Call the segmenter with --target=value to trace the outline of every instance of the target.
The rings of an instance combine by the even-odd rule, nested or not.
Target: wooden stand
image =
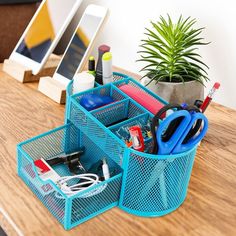
[[[44,76],[53,76],[54,73],[61,59],[61,57],[54,54],[52,54],[49,58],[47,62],[44,67],[39,74],[35,75],[32,74],[32,70],[31,70],[24,66],[14,61],[10,60],[5,60],[4,63],[3,67],[3,71],[10,75],[10,76],[14,78],[22,83],[34,82],[39,81],[40,78]]]
[[[39,83],[38,90],[42,93],[50,98],[56,102],[60,104],[65,104],[66,102],[66,86],[60,82],[50,77],[41,77]]]

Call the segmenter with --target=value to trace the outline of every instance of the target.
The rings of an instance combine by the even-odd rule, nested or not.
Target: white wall
[[[54,0],[47,0],[47,4],[50,15],[51,20],[54,28],[55,33],[58,33],[61,29],[62,25],[64,24],[65,20],[70,12],[75,3],[75,1],[73,0],[61,0],[60,7],[58,6],[58,2]]]
[[[91,3],[105,6],[110,9],[110,17],[101,34],[98,39],[96,46],[102,43],[106,43],[111,45],[114,59],[114,65],[118,66],[137,73],[141,69],[141,65],[136,63],[138,47],[141,38],[143,37],[144,27],[149,26],[150,20],[158,20],[160,15],[166,16],[167,12],[175,19],[182,13],[184,17],[191,16],[198,19],[198,26],[202,26],[206,27],[204,35],[206,40],[212,42],[210,45],[204,47],[200,50],[203,57],[204,62],[210,66],[209,75],[211,81],[207,85],[208,89],[213,85],[215,81],[219,81],[222,86],[216,96],[214,101],[218,102],[222,104],[236,109],[236,23],[235,0],[229,0],[225,1],[217,0],[167,0],[163,1],[157,0],[95,0],[84,0],[71,28],[75,27],[76,24],[86,6]]]

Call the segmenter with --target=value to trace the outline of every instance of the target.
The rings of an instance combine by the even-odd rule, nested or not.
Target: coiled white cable
[[[99,183],[100,183],[98,175],[94,174],[86,173],[88,174],[82,174],[73,176],[69,176],[61,177],[57,180],[57,184],[62,191],[64,193],[69,196],[75,195],[76,194],[88,188],[90,188]],[[73,180],[77,180],[75,179],[82,180],[86,180],[82,182],[74,185],[68,186],[67,182]]]
[[[79,193],[80,192],[92,187],[102,182],[102,181],[99,180],[99,176],[95,174],[89,173],[85,173],[87,174],[82,174],[73,176],[69,176],[61,177],[57,179],[56,184],[58,185],[62,192],[69,196],[72,196]],[[83,198],[93,196],[99,193],[100,193],[106,188],[107,184],[104,185],[93,191],[86,193],[80,197]],[[108,166],[106,161],[104,158],[102,167],[104,179],[107,180],[110,178],[110,175]],[[68,181],[75,180],[77,179],[81,180],[85,180],[86,181],[69,186],[68,185]]]

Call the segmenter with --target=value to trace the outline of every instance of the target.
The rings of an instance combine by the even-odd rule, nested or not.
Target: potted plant
[[[206,69],[209,69],[207,65],[201,61],[201,57],[198,52],[198,46],[203,45],[207,45],[200,36],[204,28],[193,28],[193,27],[197,20],[189,18],[184,19],[181,15],[176,23],[173,23],[170,16],[168,14],[168,19],[164,19],[161,15],[159,20],[157,23],[151,22],[152,29],[147,28],[145,33],[148,37],[142,40],[141,50],[138,52],[142,57],[138,60],[147,64],[140,70],[145,73],[141,80],[142,83],[170,103],[181,103],[185,102],[192,105],[196,99],[203,99],[204,93],[204,82],[208,81]]]

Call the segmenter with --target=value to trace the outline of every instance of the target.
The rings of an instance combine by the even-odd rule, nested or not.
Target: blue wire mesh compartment
[[[122,173],[122,169],[95,143],[91,139],[72,124],[68,124],[22,143],[18,145],[18,174],[27,185],[54,216],[67,230],[113,207],[118,205],[121,185]],[[50,180],[43,181],[38,175],[37,170],[34,164],[34,161],[42,158],[46,160],[61,154],[74,152],[82,147],[85,147],[85,152],[81,158],[81,162],[85,168],[88,168],[99,160],[104,158],[108,161],[109,169],[112,168],[112,174],[111,178],[83,191],[71,196],[64,194],[55,183]],[[66,166],[63,164],[53,168],[61,176],[66,176],[71,174]]]
[[[69,121],[79,128],[82,132],[88,136],[103,149],[106,154],[119,165],[122,166],[123,156],[124,154],[125,144],[114,135],[110,130],[106,129],[104,125],[96,119],[95,118],[91,113],[86,110],[72,97],[70,101],[70,112],[68,116]]]
[[[120,90],[119,86],[126,84],[132,85],[165,105],[166,102],[131,78],[122,74],[114,73],[114,78],[116,82],[103,86],[96,84],[96,88],[78,94],[72,95],[73,83],[72,81],[67,89],[66,125],[22,143],[18,145],[18,174],[41,201],[67,230],[113,207],[118,206],[129,213],[147,217],[161,216],[172,212],[182,204],[186,196],[195,156],[196,148],[185,153],[175,155],[161,156],[138,152],[127,147],[120,132],[127,132],[131,126],[137,125],[150,127],[149,123],[153,116],[150,112]],[[107,159],[109,167],[116,170],[111,178],[73,196],[69,196],[62,192],[57,185],[50,180],[44,181],[38,176],[34,161],[42,158],[46,160],[61,154],[76,152],[82,147],[86,150],[80,161],[87,170],[102,157]],[[112,97],[115,102],[89,112],[80,105],[81,98],[88,94],[97,94]],[[63,164],[53,168],[61,176],[71,175],[69,169]],[[152,138],[147,135],[145,139],[146,152],[152,149]]]
[[[112,103],[112,104],[106,106],[91,112],[92,115],[104,125],[107,127],[108,126],[114,125],[130,119],[135,118],[138,116],[146,113],[146,111],[140,107],[135,105],[130,99],[126,99],[124,100],[116,103]]]
[[[150,129],[151,121],[152,115],[151,117],[148,113],[144,113],[134,117],[134,118],[129,119],[122,122],[109,127],[108,128],[120,139],[124,141],[126,141],[131,136],[129,135],[128,135],[129,137],[125,137],[129,132],[129,128],[133,126],[138,126],[143,127],[148,126],[148,129]],[[146,139],[149,137],[145,137],[144,135],[144,139]],[[124,140],[124,137],[125,138],[127,139]]]
[[[77,94],[73,95],[72,98],[74,100],[78,103],[80,103],[81,99],[82,98],[86,95],[90,94],[94,94],[104,96],[110,96],[114,101],[115,102],[122,100],[126,98],[119,89],[118,89],[110,84],[108,84],[104,86],[100,86],[96,88],[88,90],[84,92]]]
[[[113,74],[113,79],[116,83],[117,82],[121,80],[129,78],[130,77],[126,75],[121,73],[115,72]],[[68,84],[66,91],[67,89],[67,99],[73,95],[73,81],[71,81],[69,85]],[[97,87],[101,86],[101,85],[95,82],[95,87]]]
[[[119,207],[128,212],[136,215],[149,217],[166,215],[178,208],[183,202],[186,196],[190,177],[195,155],[196,148],[188,152],[175,155],[162,156],[147,154],[152,148],[152,137],[145,137],[145,142],[146,152],[141,153],[127,147],[126,142],[120,134],[121,129],[126,129],[125,133],[131,126],[148,123],[153,118],[153,114],[122,92],[119,87],[124,84],[128,84],[147,94],[149,96],[156,99],[164,105],[167,103],[164,100],[141,85],[136,81],[131,78],[127,78],[111,84],[78,94],[72,96],[70,101],[71,107],[70,112],[67,119],[74,124],[99,145],[104,151],[113,160],[122,167],[123,171],[122,186]],[[83,95],[89,93],[94,93],[108,95],[114,98],[115,102],[108,105],[89,112],[82,107],[79,103]]]
[[[70,111],[70,99],[73,94],[73,80],[72,80],[67,87],[66,92],[66,105],[67,103],[66,108],[65,121],[67,124],[67,119],[69,115]],[[116,83],[117,82],[124,79],[128,79],[130,77],[126,75],[121,73],[115,72],[113,74],[113,79]],[[102,86],[96,82],[95,83],[95,88],[98,87]]]
[[[128,158],[125,159],[126,161],[123,166],[124,170],[121,195],[119,207],[129,213],[145,217],[153,217],[165,215],[175,210],[182,204],[186,197],[189,182],[196,152],[196,148],[187,152],[175,155],[161,156],[154,155],[137,152],[133,150],[129,150]]]

